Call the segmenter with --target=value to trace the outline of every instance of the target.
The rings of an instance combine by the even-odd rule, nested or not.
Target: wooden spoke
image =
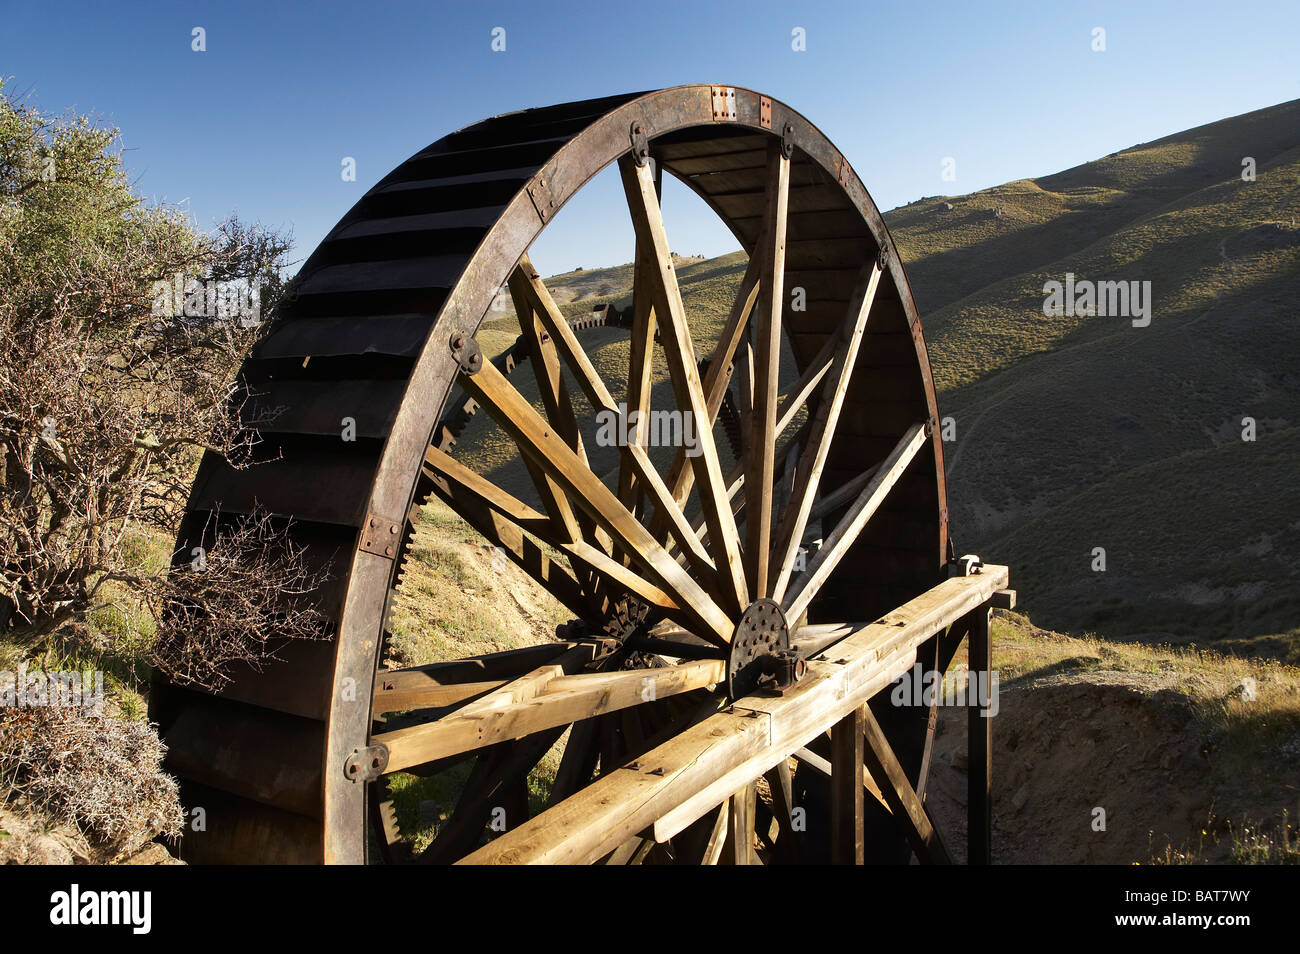
[[[629,365],[627,406],[630,414],[634,409],[638,414],[638,420],[644,420],[649,412],[652,392],[653,352],[656,323],[651,292],[650,257],[639,244],[634,254],[633,291],[633,315],[629,353]],[[630,456],[621,456],[618,488],[620,500],[635,515],[641,516],[639,501],[641,496]],[[654,162],[656,196],[662,201],[662,166]],[[666,514],[656,514],[666,520]]]
[[[951,859],[923,805],[908,780],[905,772],[877,721],[868,706],[864,706],[862,723],[865,745],[862,753],[868,770],[877,781],[894,817],[900,821],[917,857],[922,863],[951,864]]]
[[[545,286],[525,256],[515,274],[527,285],[539,319],[569,366],[595,409],[616,416],[620,413],[618,406],[566,320],[562,316]],[[634,473],[655,504],[656,512],[665,515],[677,539],[697,573],[700,583],[715,601],[720,598],[718,574],[711,557],[691,531],[690,525],[642,446],[634,442],[619,449],[624,460],[630,461]],[[635,516],[625,503],[620,508],[634,520]]]
[[[690,458],[702,495],[704,510],[717,557],[717,569],[732,610],[739,613],[747,606],[749,601],[739,549],[736,526],[725,496],[725,485],[712,429],[704,423],[709,420],[708,410],[660,211],[655,196],[652,174],[647,166],[637,167],[629,155],[620,159],[620,170],[638,241],[646,248],[654,263],[653,290],[656,311],[661,327],[661,340],[679,410],[694,420],[699,453]]]
[[[518,269],[512,275],[508,283],[521,332],[529,352],[542,403],[548,420],[584,464],[590,466],[568,392],[564,386],[554,340],[544,333],[528,294],[529,288]],[[576,517],[577,533],[573,538],[594,540],[604,551],[609,552],[609,537],[595,526],[589,516],[579,512]],[[547,511],[555,519],[556,513],[548,501],[559,494],[558,488],[549,477],[543,477],[546,488],[544,493],[534,465],[525,460],[543,498]],[[566,499],[563,506],[568,510],[568,503]]]
[[[795,807],[793,796],[793,778],[788,760],[783,760],[765,775],[772,797],[772,810],[777,828],[776,847],[783,860],[788,863],[798,863],[799,855],[793,817]]]
[[[748,336],[742,341],[736,363],[737,392],[736,397],[737,414],[741,427],[742,445],[747,448],[752,440],[751,431],[754,401],[754,388],[755,360],[753,342]],[[743,465],[743,454],[740,461]]]
[[[726,493],[732,509],[733,515],[739,526],[746,509],[746,499],[740,492],[745,485],[744,465],[743,461],[727,473]],[[708,540],[708,531],[703,517],[697,519],[693,525],[693,530],[703,543]],[[781,467],[774,472],[774,480],[779,481],[784,479],[784,469],[790,454],[776,454],[782,461]],[[788,444],[787,450],[795,450],[798,445],[802,428]]]
[[[627,590],[674,619],[697,619],[694,613],[619,561],[584,541],[569,542],[555,535],[552,521],[436,448],[426,450],[426,464],[437,476],[434,485],[438,493],[475,518],[473,524],[477,529],[480,523],[490,525],[492,542],[507,540],[518,549],[525,529],[544,542],[577,560],[595,577]]]
[[[831,493],[819,498],[813,506],[809,516],[810,521],[821,517],[841,506],[853,500],[876,472],[879,466],[872,466]]]
[[[541,419],[528,401],[489,363],[485,363],[474,375],[461,375],[462,383],[518,443],[523,453],[531,457],[565,488],[571,498],[585,510],[627,551],[633,553],[646,574],[673,599],[683,612],[696,617],[701,625],[699,635],[724,644],[729,642],[734,625],[726,614],[708,594],[654,539],[595,474],[583,466],[571,449]]]
[[[629,415],[635,411],[639,420],[645,420],[651,409],[653,366],[653,354],[656,320],[650,291],[649,256],[639,245],[636,250],[633,279],[633,315],[629,346],[629,370],[626,402]],[[619,482],[619,498],[632,513],[638,513],[637,502],[640,496],[637,486],[637,477],[630,454],[620,457]],[[667,514],[656,512],[656,519],[667,520]],[[642,434],[638,427],[635,440]]]
[[[829,760],[807,748],[801,748],[793,754],[797,759],[827,778],[832,778],[832,766]],[[877,804],[887,812],[893,813],[889,803],[885,800],[884,796],[874,778],[864,765],[862,768],[863,786],[867,794],[871,795]]]
[[[781,434],[791,425],[812,390],[830,369],[834,351],[833,335],[813,360],[806,371],[781,401],[775,433]],[[745,465],[743,460],[725,476],[725,484],[728,500],[733,500],[745,484]],[[696,536],[703,540],[708,539],[705,521],[701,518],[692,525]],[[744,506],[743,497],[739,508],[733,506],[733,515],[737,515]],[[798,445],[799,434],[788,445],[792,449]],[[742,424],[748,419],[742,408],[741,413]]]
[[[564,800],[584,785],[594,775],[599,754],[595,741],[596,719],[586,719],[573,725],[556,774],[547,803],[548,808]]]
[[[775,579],[769,591],[778,603],[783,597],[794,566],[794,556],[800,545],[818,489],[848,386],[854,370],[859,349],[882,272],[878,261],[867,268],[849,311],[848,322],[825,384],[817,412],[812,421],[807,442],[798,465],[789,505],[782,520],[776,551],[778,561],[774,569]]]
[[[514,681],[439,720],[375,735],[372,742],[388,746],[388,771],[396,771],[456,753],[528,735],[696,689],[709,688],[726,678],[724,661],[705,660],[651,669],[565,675],[566,669],[575,667],[578,649],[570,656]]]
[[[757,256],[750,259],[723,329],[716,343],[708,364],[703,382],[709,415],[708,423],[710,428],[714,425],[726,394],[737,349],[744,339],[748,321],[758,296],[758,274],[762,258]],[[694,481],[694,470],[688,466],[684,448],[679,448],[670,467],[668,482],[679,505],[684,505]],[[651,528],[658,539],[663,539],[664,523],[657,517]],[[744,363],[747,372],[748,361]]]
[[[775,468],[774,454],[777,435],[779,377],[782,317],[784,306],[784,272],[786,225],[789,195],[789,159],[782,154],[779,143],[769,142],[763,254],[759,282],[763,298],[754,335],[753,407],[745,451],[746,507],[745,567],[749,584],[756,598],[766,597],[769,593],[773,477]]]
[[[830,575],[856,539],[865,525],[928,439],[925,425],[917,423],[910,428],[859,494],[852,506],[810,562],[807,568],[794,582],[781,604],[788,620],[798,621]]]
[[[529,533],[543,540],[550,540],[552,524],[547,517],[499,491],[486,480],[435,448],[426,449],[424,473],[438,497],[454,509],[492,545],[544,587],[571,611],[580,616],[588,614],[598,615],[600,608],[572,575],[558,565],[530,538]],[[566,544],[570,555],[579,557],[578,544]]]

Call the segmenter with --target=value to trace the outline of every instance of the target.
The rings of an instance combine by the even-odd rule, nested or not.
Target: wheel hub
[[[789,629],[781,608],[774,600],[760,598],[749,605],[737,625],[732,638],[728,669],[727,687],[729,696],[734,699],[747,694],[758,687],[761,677],[770,669],[764,659],[789,651]]]

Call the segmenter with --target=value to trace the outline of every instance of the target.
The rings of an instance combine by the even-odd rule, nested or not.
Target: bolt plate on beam
[[[712,116],[715,121],[735,121],[737,117],[735,88],[715,86],[711,88],[712,98]]]
[[[766,96],[760,96],[760,126],[765,129],[772,129],[772,99]]]
[[[395,559],[400,540],[400,533],[403,522],[398,520],[371,513],[362,527],[359,550],[391,559]]]

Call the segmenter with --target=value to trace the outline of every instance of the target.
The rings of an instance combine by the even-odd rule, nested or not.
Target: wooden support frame
[[[810,663],[808,675],[792,690],[779,698],[748,696],[637,758],[635,765],[612,772],[543,814],[467,856],[462,863],[589,863],[600,859],[640,832],[652,827],[657,842],[668,840],[730,796],[829,729],[911,668],[919,646],[956,620],[987,604],[995,591],[1008,585],[1007,567],[985,565],[974,575],[946,580],[878,620],[860,628],[835,644],[832,650]]]
[[[992,814],[991,791],[992,765],[992,719],[982,708],[976,683],[968,688],[968,744],[969,748],[968,791],[968,863],[975,865],[992,864]],[[990,626],[990,610],[986,604],[972,612],[968,648],[968,671],[971,681],[982,680],[982,685],[988,686],[992,668]]]
[[[388,747],[388,771],[396,771],[462,752],[544,731],[641,704],[649,699],[661,699],[696,689],[709,688],[726,679],[725,663],[720,660],[704,660],[653,669],[571,675],[565,673],[581,658],[590,659],[593,646],[585,643],[555,662],[487,693],[451,715],[430,723],[373,735],[372,744]]]
[[[864,817],[864,791],[861,779],[864,754],[864,711],[868,708],[864,703],[842,718],[831,730],[831,859],[834,864],[862,865],[865,859]]]
[[[864,745],[863,754],[867,769],[876,780],[894,818],[899,821],[918,859],[925,864],[951,864],[951,859],[924,806],[909,782],[883,731],[867,705],[862,708]]]

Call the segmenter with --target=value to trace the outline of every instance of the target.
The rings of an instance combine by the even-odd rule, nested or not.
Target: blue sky
[[[128,166],[141,193],[186,206],[204,229],[228,213],[293,230],[301,259],[366,189],[405,158],[450,131],[496,113],[619,92],[691,83],[722,83],[756,88],[795,107],[821,128],[848,157],[883,210],[929,195],[966,193],[1017,178],[1047,174],[1171,132],[1300,97],[1300,2],[1071,3],[776,2],[532,3],[261,2],[76,4],[0,2],[0,75],[43,110],[90,112],[122,130]],[[615,180],[604,174],[566,207],[533,254],[543,274],[629,261],[633,240]],[[665,194],[665,215],[675,251],[712,255],[735,249],[737,243],[680,187]],[[341,181],[341,160],[349,155],[357,161],[357,182]],[[506,51],[491,51],[492,29],[506,28]],[[206,52],[191,50],[192,28],[206,30]],[[944,157],[956,159],[956,181],[940,179]],[[1092,51],[1094,27],[1105,28],[1106,51]],[[794,28],[805,30],[806,51],[792,50]]]

